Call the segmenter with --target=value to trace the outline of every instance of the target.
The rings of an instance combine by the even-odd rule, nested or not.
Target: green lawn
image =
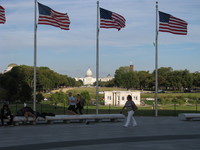
[[[186,112],[190,112],[194,113],[199,112],[200,114],[200,105],[158,105],[158,115],[161,116],[176,116],[180,113]],[[69,112],[67,110],[68,106],[63,107],[59,106],[55,107],[54,105],[44,104],[37,104],[36,111],[41,113],[44,112],[58,114],[69,114]],[[117,114],[121,112],[122,107],[106,106],[98,105],[98,113],[101,114],[110,114],[112,113]],[[135,115],[138,116],[153,116],[155,115],[155,111],[153,107],[154,106],[149,105],[147,106],[139,106],[139,108]],[[96,114],[96,106],[85,106],[84,109],[84,114]],[[23,105],[21,104],[11,104],[10,107],[14,115],[21,107],[22,109]],[[125,111],[122,113],[126,115],[128,113]],[[31,104],[28,105],[31,106]]]
[[[185,97],[190,98],[199,98],[200,100],[200,93],[158,93],[158,98],[172,98],[176,97],[181,98],[179,97],[187,98]],[[154,98],[155,96],[155,94],[153,93],[143,93],[145,94],[141,94],[141,98]]]
[[[171,104],[162,104],[162,106],[159,102],[158,109],[158,115],[165,116],[176,116],[180,113],[185,112],[200,112],[200,106],[199,102],[200,98],[200,93],[159,93],[158,95],[158,99],[160,99],[165,100],[160,102],[167,102],[172,100],[173,99],[191,99],[194,103],[191,105],[187,105]],[[57,114],[69,114],[67,110],[68,106],[58,105],[56,108],[54,105],[46,104],[37,104],[37,112],[49,112]],[[155,112],[155,111],[152,104],[154,102],[150,102],[149,105],[141,106],[139,106],[139,110],[136,113],[137,116],[154,116]],[[99,114],[119,113],[122,107],[106,106],[99,105],[99,109],[98,110]],[[73,92],[75,94],[80,93],[83,91],[88,91],[91,97],[91,99],[94,99],[96,94],[96,88],[94,87],[82,87],[78,88],[74,88],[69,91]],[[95,114],[96,112],[96,106],[85,106],[84,113],[87,114]],[[11,109],[14,114],[21,108],[23,107],[23,104],[13,104],[9,106],[11,107]],[[114,91],[112,90],[119,91],[125,90],[127,89],[117,88],[105,88],[99,87],[99,91]],[[141,94],[141,99],[150,98],[154,98],[156,94],[142,93]],[[33,107],[33,104],[29,104],[29,106]],[[198,102],[198,105],[196,105],[196,102]],[[123,114],[126,114],[125,110]]]

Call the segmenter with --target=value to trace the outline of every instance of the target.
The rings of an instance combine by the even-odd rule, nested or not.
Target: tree
[[[107,81],[99,81],[98,85],[99,83],[99,86],[104,87],[114,87],[114,79]],[[96,85],[96,82],[93,84]]]
[[[2,88],[0,88],[0,101],[6,101],[6,100],[8,96],[8,91],[6,89]]]
[[[170,67],[162,67],[158,69],[158,86],[162,89],[163,88],[167,89],[169,85],[169,83],[167,79],[168,75],[174,70]]]
[[[80,93],[81,97],[82,97],[86,100],[85,101],[87,105],[91,100],[91,98],[88,91],[83,91]]]
[[[135,72],[131,71],[129,67],[120,67],[117,71],[116,69],[114,82],[117,87],[121,87],[129,89],[132,88],[137,88],[138,86],[139,81]]]
[[[60,104],[65,104],[67,102],[68,96],[68,95],[62,92],[57,92],[53,94],[50,96],[50,99],[51,103],[57,106],[57,104],[62,103]]]
[[[32,99],[32,91],[28,84],[27,83],[25,79],[25,75],[22,68],[18,66],[14,67],[12,67],[14,68],[10,71],[2,75],[0,79],[0,87],[5,90],[6,90],[7,96],[6,94],[5,100],[10,102],[14,102],[14,101],[18,100],[22,102],[28,101]]]
[[[132,88],[137,88],[138,86],[139,81],[137,77],[135,72],[126,72],[128,73],[124,73],[123,76],[123,83],[122,87],[127,88],[127,90],[131,89]]]
[[[124,74],[130,71],[130,68],[128,67],[121,67],[115,71],[115,76],[114,74],[115,77],[114,82],[117,87],[121,87],[123,84],[123,74]]]
[[[30,101],[34,98],[32,98],[33,86],[33,67],[22,65],[20,66],[16,66],[12,68],[12,70],[6,73],[0,75],[0,93],[4,93],[0,97],[0,98],[5,100],[8,101],[13,102],[17,100],[22,101],[20,102]],[[57,88],[64,86],[80,86],[81,83],[77,81],[73,78],[69,77],[66,75],[61,75],[51,70],[47,67],[38,67],[36,68],[37,72],[36,87],[37,92],[48,91],[52,89]]]
[[[192,86],[193,82],[193,78],[192,74],[190,74],[188,70],[183,70],[182,72],[181,70],[182,84],[183,88],[185,89],[186,88],[190,89],[193,85]]]
[[[196,72],[192,74],[193,76],[193,85],[196,87],[200,87],[200,72]]]
[[[174,90],[181,90],[182,86],[182,82],[181,73],[180,71],[174,71],[170,73],[169,72],[167,80],[169,81],[169,87],[171,87],[173,91]]]
[[[40,102],[45,99],[44,98],[44,97],[42,93],[38,93],[36,96],[37,101]]]
[[[142,89],[147,89],[148,86],[150,82],[150,76],[151,76],[149,72],[150,71],[140,71],[138,72],[137,73],[137,74],[139,82],[139,88]]]

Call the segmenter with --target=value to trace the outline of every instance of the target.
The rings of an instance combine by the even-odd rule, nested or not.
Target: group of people
[[[82,110],[84,109],[85,99],[79,94],[77,94],[77,97],[74,97],[72,94],[72,92],[69,92],[69,105],[68,110],[73,114],[78,114],[77,109],[79,112],[79,114],[83,114]]]
[[[14,116],[11,112],[10,108],[9,108],[8,104],[4,104],[2,108],[1,109],[0,115],[1,121],[1,125],[4,126],[4,120],[6,119],[10,120],[7,122],[7,125],[12,125]],[[28,117],[34,117],[32,118],[36,119],[36,114],[35,116],[34,112],[31,107],[27,106],[27,104],[24,104],[24,107],[20,109],[17,113],[17,115],[22,116],[23,116],[27,119],[25,120],[28,121]]]
[[[132,101],[132,97],[133,96],[129,95],[127,96],[127,100],[124,106],[120,112],[121,114],[124,109],[126,109],[128,113],[128,114],[125,125],[124,126],[124,127],[128,127],[132,122],[132,126],[134,127],[137,126],[137,123],[134,117],[134,114],[137,109],[137,107],[133,100]],[[79,113],[82,114],[82,110],[84,106],[84,100],[79,93],[78,95],[77,93],[77,97],[74,97],[70,91],[69,96],[69,105],[68,110],[73,114],[78,114],[77,110],[79,110]]]
[[[81,97],[80,93],[79,95],[78,93],[76,97],[73,96],[71,92],[69,94],[69,105],[68,110],[73,114],[78,114],[78,110],[79,112],[79,114],[83,114],[82,109],[83,111],[85,100],[85,99]],[[14,117],[14,116],[11,112],[10,108],[9,108],[8,104],[4,104],[1,109],[0,112],[1,125],[4,126],[5,119],[10,120],[7,123],[7,125],[12,125]],[[23,108],[22,108],[18,111],[16,115],[19,116],[24,116],[26,118],[25,122],[28,122],[28,117],[31,117],[36,120],[37,116],[37,114],[33,111],[34,110],[25,103]]]
[[[78,114],[77,109],[81,115],[82,113],[83,115],[82,109],[83,111],[85,101],[84,97],[83,99],[80,94],[77,94],[77,97],[74,97],[70,91],[69,96],[69,105],[68,110],[73,114]],[[133,96],[129,95],[127,96],[127,100],[125,104],[120,113],[126,108],[126,109],[128,113],[127,119],[125,124],[124,127],[128,127],[132,120],[132,126],[137,126],[137,123],[133,115],[137,109],[137,107],[132,99],[132,97]],[[4,104],[2,108],[1,109],[0,115],[1,121],[2,126],[4,126],[4,119],[9,119],[9,122],[6,124],[10,125],[12,124],[14,116],[13,115],[11,112],[10,108],[9,108],[8,104]],[[25,104],[25,106],[21,109],[19,110],[17,115],[24,116],[28,122],[28,118],[29,116],[34,118],[35,120],[36,118],[36,116],[33,110]]]

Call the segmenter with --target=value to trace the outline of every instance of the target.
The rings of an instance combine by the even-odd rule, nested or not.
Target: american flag
[[[162,12],[159,11],[159,22],[160,20],[159,27],[159,31],[162,32],[168,32],[173,34],[186,35],[187,35],[187,22],[181,19],[175,17],[169,14]]]
[[[125,27],[125,23],[126,21],[124,17],[118,14],[107,10],[102,8],[100,8],[100,28],[115,28],[119,30],[120,30],[120,29]]]
[[[69,30],[70,21],[68,16],[67,13],[62,13],[55,11],[47,6],[44,5],[40,3],[38,3],[39,13],[39,17],[38,24],[51,25],[55,27],[58,27],[64,30]]]
[[[0,8],[0,24],[4,24],[6,21],[5,14],[5,10],[1,5]]]

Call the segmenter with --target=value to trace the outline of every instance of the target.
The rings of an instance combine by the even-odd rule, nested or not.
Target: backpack
[[[83,98],[82,97],[80,102],[81,106],[84,106],[85,104],[85,99]]]
[[[133,101],[132,109],[133,107],[133,111],[139,110],[138,109],[138,108],[134,102]]]

